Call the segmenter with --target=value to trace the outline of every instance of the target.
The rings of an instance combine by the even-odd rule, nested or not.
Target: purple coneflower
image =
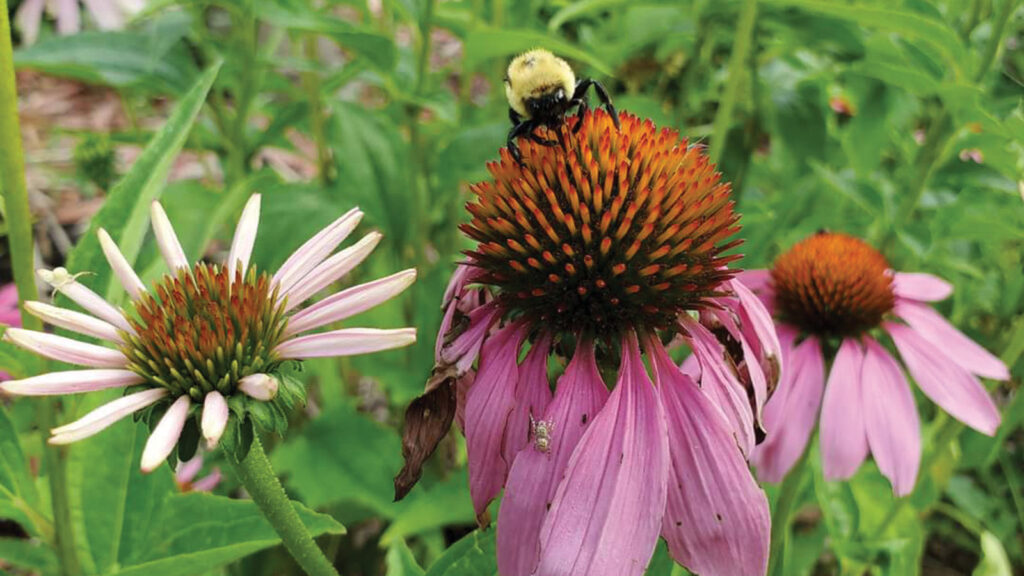
[[[458,269],[443,302],[445,313],[437,348],[438,365],[425,393],[408,410],[404,449],[408,465],[395,483],[401,497],[418,477],[419,467],[458,412],[467,440],[471,496],[482,523],[489,503],[505,488],[497,529],[498,565],[502,576],[556,575],[623,576],[642,574],[661,535],[675,559],[698,573],[725,575],[763,574],[767,559],[769,520],[766,498],[753,480],[744,456],[755,446],[755,418],[779,369],[778,346],[768,313],[754,295],[733,280],[726,251],[739,243],[731,238],[739,228],[729,189],[700,149],[679,140],[678,133],[622,113],[620,131],[603,110],[547,134],[561,139],[554,147],[523,141],[523,167],[502,150],[501,160],[488,166],[494,179],[472,187],[477,199],[467,207],[473,219],[461,229],[478,244]],[[708,374],[700,384],[681,372],[662,344],[676,335],[689,344]],[[549,365],[570,358],[552,393]],[[619,374],[611,392],[602,371]],[[645,353],[654,377],[644,366]]]
[[[374,231],[353,245],[332,255],[336,247],[355,229],[363,214],[355,208],[306,241],[272,276],[249,265],[259,219],[260,195],[254,195],[243,210],[225,267],[201,261],[190,265],[162,207],[154,201],[151,212],[156,241],[171,272],[148,291],[104,229],[98,231],[103,252],[132,301],[126,311],[114,307],[62,268],[39,271],[40,278],[84,309],[88,314],[39,302],[25,302],[26,309],[49,324],[99,339],[110,346],[87,343],[48,333],[9,328],[3,338],[47,358],[82,366],[87,370],[55,372],[0,384],[0,391],[24,395],[61,395],[124,387],[127,394],[52,432],[51,444],[66,444],[92,436],[125,417],[146,409],[156,424],[142,454],[142,471],[151,472],[170,456],[187,426],[195,426],[212,449],[234,422],[237,427],[270,421],[304,396],[304,390],[276,374],[283,361],[369,353],[408,345],[415,341],[414,328],[386,330],[353,328],[301,335],[364,311],[398,294],[415,280],[414,269],[338,292],[302,310],[301,304],[347,274],[368,256],[382,237]],[[269,411],[251,403],[270,403]]]
[[[832,480],[852,477],[870,452],[897,495],[906,495],[913,490],[921,456],[920,426],[913,395],[897,359],[877,339],[887,333],[908,370],[925,395],[961,422],[987,435],[993,435],[1000,422],[1000,414],[978,377],[1006,380],[1010,373],[1002,362],[949,324],[927,303],[948,298],[953,287],[930,274],[893,272],[882,255],[862,240],[844,234],[823,232],[805,239],[777,259],[771,270],[745,272],[740,279],[756,291],[775,315],[787,371],[763,414],[769,438],[755,450],[753,461],[762,480],[779,482],[801,457],[820,415],[820,445],[825,477]],[[826,378],[826,358],[833,360]]]
[[[10,327],[21,327],[20,314],[18,308],[18,300],[17,287],[13,282],[0,287],[0,324]],[[10,373],[0,370],[0,381],[11,379]]]

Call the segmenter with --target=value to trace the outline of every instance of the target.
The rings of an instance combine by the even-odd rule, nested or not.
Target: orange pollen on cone
[[[240,271],[231,279],[226,268],[200,262],[190,271],[180,271],[177,276],[167,275],[135,304],[133,313],[128,313],[129,321],[138,335],[122,334],[126,342],[121,348],[129,360],[129,369],[145,377],[150,384],[167,388],[175,396],[188,394],[197,402],[214,389],[226,395],[234,392],[239,379],[250,374],[270,371],[281,362],[271,352],[282,339],[286,325],[283,302],[279,302],[270,275],[258,273],[253,266],[244,277]]]
[[[599,109],[586,114],[577,132],[575,115],[555,130],[538,129],[540,138],[559,142],[548,147],[521,137],[522,166],[503,148],[500,161],[487,165],[493,179],[472,186],[476,199],[466,206],[473,218],[460,229],[479,244],[467,253],[483,271],[481,282],[492,286],[513,315],[524,316],[555,331],[582,332],[613,339],[625,329],[660,329],[672,325],[680,313],[707,306],[709,298],[720,295],[719,285],[734,273],[725,266],[740,256],[722,254],[742,242],[731,237],[739,230],[728,185],[699,146],[690,146],[672,129],[657,129],[653,123],[622,112],[618,131],[607,113]]]
[[[862,240],[845,234],[822,232],[802,240],[777,259],[771,271],[777,308],[784,319],[810,333],[825,336],[853,336],[878,326],[885,315],[893,309],[894,297],[888,263],[880,253]]]

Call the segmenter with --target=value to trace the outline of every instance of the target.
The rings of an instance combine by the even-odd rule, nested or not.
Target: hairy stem
[[[287,496],[268,460],[259,439],[255,438],[246,459],[238,462],[229,451],[228,458],[246,489],[277,533],[281,536],[283,544],[296,561],[309,576],[338,576],[338,572],[328,560],[302,522],[294,506]]]
[[[31,214],[29,206],[25,177],[24,155],[20,135],[16,84],[7,0],[0,0],[0,190],[4,195],[8,228],[8,238],[15,281],[20,302],[37,299],[38,295],[34,279],[34,245]],[[80,570],[74,542],[67,491],[65,453],[63,449],[46,446],[44,441],[43,455],[48,474],[54,518],[54,543],[63,576],[76,576]],[[39,424],[42,429],[48,430],[60,406],[56,399],[46,399],[41,402]],[[24,328],[39,330],[43,327],[41,322],[21,307],[21,317]]]

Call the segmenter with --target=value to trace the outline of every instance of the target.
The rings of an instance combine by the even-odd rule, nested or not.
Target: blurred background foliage
[[[391,479],[401,466],[399,433],[404,406],[419,393],[432,365],[441,294],[466,241],[457,231],[471,183],[485,178],[509,127],[501,79],[509,57],[530,47],[545,46],[607,85],[617,105],[708,146],[733,188],[743,218],[744,268],[761,268],[799,239],[822,228],[859,234],[881,249],[896,269],[937,273],[956,285],[954,297],[938,306],[965,332],[1004,358],[1015,378],[992,389],[1005,418],[995,439],[964,430],[922,401],[926,441],[922,473],[914,495],[894,503],[889,486],[870,463],[849,483],[825,483],[815,454],[796,484],[793,523],[775,531],[785,542],[785,557],[772,560],[775,574],[1024,574],[1024,402],[1019,387],[1024,371],[1024,106],[1024,11],[1019,0],[705,0],[681,1],[633,0],[148,0],[120,30],[98,25],[94,15],[82,14],[84,32],[59,35],[46,12],[36,38],[25,35],[29,0],[13,1],[23,125],[40,264],[98,263],[93,239],[76,245],[91,217],[133,225],[140,199],[160,196],[191,257],[223,258],[232,226],[250,192],[262,191],[264,206],[254,262],[272,270],[309,235],[355,204],[368,214],[363,226],[383,230],[386,241],[346,283],[355,283],[416,266],[420,279],[404,297],[355,319],[355,325],[418,327],[419,343],[407,350],[350,359],[306,362],[299,375],[312,389],[310,405],[294,418],[287,439],[267,439],[272,458],[291,495],[315,511],[322,544],[346,576],[487,575],[495,573],[493,530],[474,531],[461,436],[450,434],[410,497],[393,504]],[[123,424],[68,451],[70,503],[80,567],[65,574],[260,575],[299,573],[251,508],[224,497],[238,494],[238,483],[228,476],[211,495],[179,492],[166,469],[144,478],[135,470],[140,431]],[[0,574],[58,574],[52,529],[34,402],[5,400],[0,422],[0,550]],[[156,247],[140,235],[136,266],[150,281],[164,272]],[[16,376],[33,371],[35,361],[3,345],[0,364]],[[647,573],[662,576],[684,574],[660,548]],[[99,401],[89,398],[62,406],[67,419]],[[10,281],[8,254],[0,257],[0,280]],[[217,453],[207,455],[207,470],[218,466]],[[150,156],[137,151],[152,139]],[[765,486],[774,502],[780,489]]]

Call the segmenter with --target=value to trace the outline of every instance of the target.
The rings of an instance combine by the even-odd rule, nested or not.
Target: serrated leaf
[[[492,576],[497,573],[496,558],[495,530],[491,529],[485,531],[477,530],[466,536],[447,550],[427,571],[426,576]]]
[[[195,84],[181,100],[162,129],[154,136],[128,172],[112,189],[100,211],[92,218],[89,229],[69,255],[66,267],[72,271],[93,273],[81,277],[81,281],[109,299],[119,293],[120,288],[113,278],[100,246],[95,232],[101,227],[106,229],[119,245],[129,264],[134,263],[146,232],[150,202],[158,197],[164,188],[167,175],[174,160],[181,150],[219,70],[221,64],[215,64],[203,73]]]

